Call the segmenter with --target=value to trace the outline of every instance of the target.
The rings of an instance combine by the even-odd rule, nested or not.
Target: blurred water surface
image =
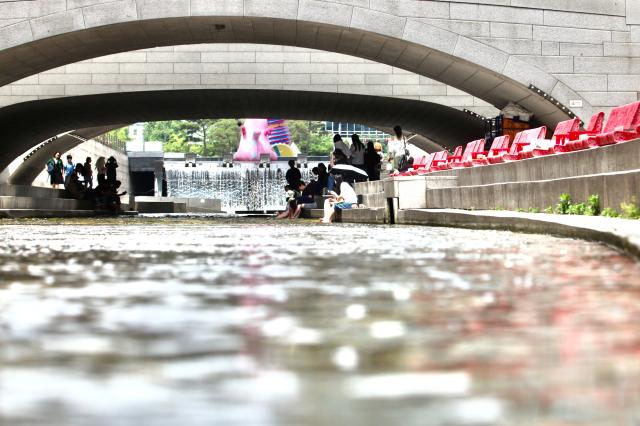
[[[636,261],[599,244],[547,236],[441,228],[276,222],[270,219],[209,218],[197,219],[126,218],[73,221],[0,221],[0,424],[13,425],[580,425],[640,425],[640,267]]]

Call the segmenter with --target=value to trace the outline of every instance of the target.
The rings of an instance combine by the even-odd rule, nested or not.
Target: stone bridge
[[[640,3],[635,0],[485,0],[479,1],[353,0],[218,0],[62,0],[0,1],[0,103],[0,116],[11,144],[2,150],[0,169],[36,143],[56,133],[72,129],[167,117],[176,112],[169,107],[173,91],[203,90],[198,99],[204,102],[218,90],[273,90],[273,95],[260,95],[231,112],[223,102],[215,111],[208,107],[206,113],[218,116],[264,111],[268,98],[290,100],[277,110],[285,116],[357,119],[372,125],[387,126],[392,110],[417,111],[415,105],[398,107],[398,101],[425,103],[426,116],[397,117],[399,123],[446,147],[466,141],[464,114],[446,110],[464,107],[489,114],[514,100],[536,114],[537,121],[550,127],[574,113],[586,120],[593,111],[636,100],[640,73]],[[145,102],[145,112],[127,105],[142,90],[157,102]],[[327,95],[334,94],[333,102],[347,102],[358,114],[332,107]],[[100,98],[112,108],[121,108],[120,114],[100,114]],[[353,94],[376,95],[378,110],[370,109],[368,97]],[[311,102],[291,100],[302,89]],[[429,132],[430,127],[460,129],[456,132]],[[88,114],[81,106],[93,105],[94,114]],[[534,87],[549,95],[542,97]]]

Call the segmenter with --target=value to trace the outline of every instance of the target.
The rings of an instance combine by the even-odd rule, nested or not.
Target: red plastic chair
[[[432,172],[439,171],[439,167],[446,163],[449,155],[447,151],[445,150],[435,153],[435,154],[433,158],[429,169],[431,173]]]
[[[554,144],[546,148],[535,148],[532,152],[534,157],[544,156],[556,153],[555,147],[564,146],[564,143],[569,139],[569,135],[573,132],[579,131],[580,127],[580,118],[574,118],[574,119],[563,121],[557,124],[552,138],[549,142]]]
[[[640,101],[614,108],[611,112],[603,130],[599,132],[587,133],[587,131],[580,133],[589,135],[587,139],[582,139],[572,140],[566,143],[570,151],[609,145],[634,139],[640,137]],[[577,135],[571,135],[579,138],[580,134]]]
[[[423,168],[426,163],[427,156],[419,156],[421,157],[417,157],[414,161],[412,167],[413,170],[419,170],[417,169]]]
[[[533,158],[533,149],[530,147],[539,139],[544,139],[547,130],[546,125],[538,128],[530,129],[519,132],[516,136],[508,154],[505,155],[501,158],[505,161],[516,161],[526,159]]]
[[[589,148],[580,137],[582,135],[596,135],[602,133],[604,124],[605,112],[599,112],[593,115],[587,127],[583,130],[581,130],[570,132],[568,139],[563,145],[554,147],[554,152],[561,153],[569,152]]]
[[[464,151],[459,159],[453,159],[449,164],[449,168],[458,168],[471,167],[472,165],[473,154],[477,152],[481,152],[484,148],[485,139],[480,139],[468,143],[465,147]]]
[[[452,168],[451,165],[454,161],[459,161],[462,157],[463,147],[461,146],[457,146],[459,147],[456,147],[453,153],[449,155],[448,153],[447,158],[447,159],[446,163],[442,164],[437,168],[440,170],[448,170]]]
[[[472,166],[481,166],[503,162],[501,158],[504,155],[509,151],[510,139],[510,135],[503,135],[505,136],[496,137],[493,142],[488,152],[484,151],[474,153],[474,157],[472,161]]]
[[[425,164],[424,167],[416,171],[417,176],[418,175],[425,175],[429,173],[430,173],[430,169],[432,164],[432,162],[436,155],[436,153],[430,153],[426,158]]]

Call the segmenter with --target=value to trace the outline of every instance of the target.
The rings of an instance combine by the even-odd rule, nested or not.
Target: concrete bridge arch
[[[0,84],[6,84],[58,66],[109,54],[159,46],[216,42],[274,44],[311,48],[357,56],[397,67],[444,82],[500,108],[510,101],[517,101],[536,114],[539,121],[550,126],[567,117],[566,112],[553,102],[531,91],[528,86],[532,84],[563,101],[580,96],[551,74],[501,49],[425,21],[421,16],[451,15],[451,1],[435,1],[345,2],[321,0],[288,0],[276,2],[264,0],[227,0],[223,1],[189,0],[56,1],[38,0],[32,3],[28,18],[0,28]],[[0,13],[12,7],[10,3],[0,3]],[[418,13],[405,13],[409,2]],[[590,104],[585,100],[583,111],[590,111]]]
[[[0,122],[4,123],[3,139],[12,143],[6,145],[0,155],[0,170],[4,170],[37,143],[59,134],[72,130],[120,126],[124,123],[201,118],[262,117],[271,115],[291,119],[299,119],[355,122],[378,128],[390,129],[398,123],[427,138],[424,144],[439,141],[450,148],[464,140],[472,140],[484,131],[484,122],[461,111],[443,105],[414,100],[352,94],[286,90],[226,89],[177,90],[116,93],[52,99],[21,103],[0,109]],[[33,171],[31,165],[24,163],[29,171],[11,180],[25,184]],[[57,141],[47,146],[48,152],[57,149]],[[80,141],[69,140],[69,148]],[[35,168],[42,168],[41,162],[36,161]]]

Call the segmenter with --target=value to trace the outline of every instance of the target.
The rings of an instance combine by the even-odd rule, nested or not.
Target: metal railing
[[[117,135],[112,133],[105,133],[107,134],[100,135],[92,139],[98,142],[119,152],[126,153],[126,141],[119,139]]]

